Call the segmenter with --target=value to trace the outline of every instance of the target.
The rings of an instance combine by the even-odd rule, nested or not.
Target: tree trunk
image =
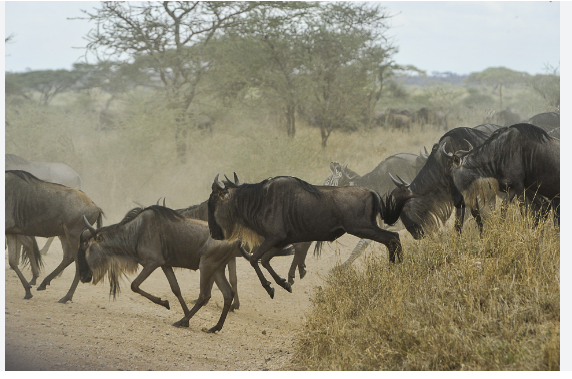
[[[294,138],[296,130],[295,129],[295,106],[289,105],[286,108],[286,116],[287,130],[287,134],[290,138]]]
[[[175,143],[176,147],[176,154],[178,159],[181,164],[186,164],[187,142],[187,137],[189,128],[185,113],[181,111],[176,117]]]

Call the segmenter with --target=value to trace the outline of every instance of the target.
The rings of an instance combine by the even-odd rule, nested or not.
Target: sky
[[[394,58],[397,64],[411,64],[430,74],[434,71],[464,74],[500,66],[532,74],[543,73],[547,65],[557,67],[560,63],[560,3],[544,1],[485,2],[379,1],[392,15],[388,35],[400,49]],[[80,10],[92,10],[99,2],[88,1],[30,2],[6,1],[5,6],[5,36],[14,35],[13,41],[5,45],[5,71],[17,72],[48,69],[71,69],[73,63],[83,61],[86,42],[84,37],[95,25],[85,20],[68,20],[83,15]]]

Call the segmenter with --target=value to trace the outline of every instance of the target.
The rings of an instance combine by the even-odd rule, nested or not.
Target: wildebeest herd
[[[559,141],[554,135],[559,126],[559,116],[556,112],[533,116],[528,123],[520,123],[505,127],[492,124],[483,124],[472,128],[460,127],[447,131],[429,151],[419,149],[419,155],[403,153],[388,157],[370,172],[362,176],[335,161],[330,164],[331,175],[320,185],[314,185],[296,177],[278,176],[255,183],[241,183],[235,173],[234,180],[214,178],[210,197],[201,204],[174,210],[160,204],[130,210],[119,223],[102,227],[103,211],[80,190],[81,182],[78,175],[66,165],[27,161],[14,155],[6,155],[5,188],[5,230],[10,266],[17,274],[25,290],[25,300],[32,297],[31,290],[42,266],[42,258],[35,236],[60,239],[64,255],[61,264],[44,279],[37,289],[42,291],[66,267],[75,261],[76,273],[70,289],[60,302],[71,300],[79,281],[97,283],[107,277],[110,284],[110,295],[117,295],[121,276],[141,270],[131,284],[131,289],[157,304],[170,309],[169,302],[142,290],[139,285],[160,266],[184,312],[184,317],[173,325],[188,327],[190,318],[210,300],[213,283],[217,285],[224,297],[224,306],[218,323],[206,332],[221,331],[228,312],[239,308],[235,258],[241,257],[249,261],[271,299],[276,292],[265,276],[260,264],[277,284],[291,293],[296,267],[301,279],[306,273],[305,258],[312,242],[316,241],[315,253],[319,253],[323,242],[332,241],[347,233],[360,237],[360,241],[344,265],[351,264],[372,240],[387,246],[390,264],[402,261],[404,254],[397,230],[405,228],[416,240],[431,234],[446,223],[455,210],[454,230],[461,233],[467,207],[482,233],[485,207],[494,206],[498,195],[504,205],[516,198],[524,211],[530,210],[536,223],[552,209],[555,223],[559,225],[560,184]],[[186,268],[200,271],[200,294],[190,311],[184,300],[173,268]],[[274,270],[270,261],[276,256],[294,256],[287,280]],[[33,277],[29,283],[18,268],[19,255],[30,263]],[[224,273],[228,265],[230,284]]]

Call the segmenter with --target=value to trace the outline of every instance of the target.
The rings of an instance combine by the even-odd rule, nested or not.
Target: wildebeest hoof
[[[28,291],[27,291],[25,296],[24,299],[29,299],[33,297],[33,295]]]
[[[159,300],[159,305],[161,305],[168,309],[169,311],[170,309],[169,301],[167,300]]]
[[[269,294],[272,299],[274,298],[274,293],[275,291],[273,287],[267,286],[269,287],[265,287],[266,290],[268,294]]]
[[[306,276],[307,271],[304,269],[299,272],[300,279],[304,278],[305,274]]]
[[[294,285],[295,280],[294,282],[294,277],[290,277],[289,275],[288,279],[288,283],[292,285],[293,283]]]
[[[189,327],[189,320],[182,319],[172,324],[173,326],[178,327]]]
[[[292,293],[292,288],[290,284],[291,283],[289,283],[285,280],[283,280],[281,284],[281,286],[289,292]]]
[[[208,329],[204,327],[201,330],[206,333],[214,333],[219,330],[215,327],[211,328],[212,329]]]
[[[36,278],[33,278],[29,283],[29,285],[36,285]]]
[[[69,301],[72,300],[67,297],[64,297],[62,298],[57,302],[59,303],[66,304],[68,300]]]
[[[230,308],[229,311],[233,312],[238,309],[239,309],[239,305],[237,305],[233,303]]]
[[[46,289],[46,284],[43,283],[35,289],[38,291],[41,291]]]

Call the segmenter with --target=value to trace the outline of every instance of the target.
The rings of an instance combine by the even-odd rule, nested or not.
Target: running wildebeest
[[[37,290],[44,290],[59,273],[76,260],[80,234],[86,228],[82,218],[84,214],[92,223],[96,221],[101,226],[102,210],[93,203],[89,197],[82,192],[59,184],[45,182],[24,171],[5,171],[5,233],[7,237],[9,252],[17,247],[15,235],[24,235],[46,237],[57,236],[61,241],[63,252],[63,259],[56,269],[43,280]],[[72,299],[79,280],[79,272],[76,265],[76,273],[69,291],[59,302],[64,303]],[[24,284],[28,295],[29,288]]]
[[[63,163],[59,163],[35,161],[29,161],[23,158],[13,154],[5,154],[5,170],[20,170],[28,172],[35,176],[39,179],[48,182],[54,183],[81,190],[81,178],[71,167]],[[53,241],[54,237],[50,237],[40,251],[42,255],[46,255],[50,245]]]
[[[249,259],[267,293],[273,298],[274,290],[264,276],[258,264],[259,260],[281,287],[291,292],[291,285],[277,274],[271,266],[270,261],[274,255],[290,243],[318,241],[332,241],[347,233],[384,244],[388,248],[390,262],[395,262],[396,257],[401,261],[401,246],[398,233],[383,230],[377,224],[377,216],[380,214],[385,223],[392,224],[396,221],[403,205],[408,199],[401,198],[401,203],[397,203],[390,197],[383,201],[375,191],[357,187],[314,186],[300,179],[293,177],[277,177],[265,180],[259,183],[235,185],[231,183],[223,184],[216,175],[208,204],[208,222],[211,236],[216,239],[234,240],[239,239],[251,246],[258,246]]]
[[[395,154],[387,158],[381,162],[370,172],[362,176],[349,169],[345,163],[342,167],[338,162],[330,162],[331,175],[324,181],[324,185],[339,186],[355,186],[367,188],[375,191],[382,196],[396,187],[388,174],[392,172],[408,181],[412,181],[425,163],[428,157],[420,151],[419,155],[404,153]],[[366,239],[361,239],[358,243],[347,260],[341,266],[351,265],[353,261],[359,257],[371,241]],[[397,231],[403,229],[403,225],[400,222],[387,230]]]
[[[426,163],[410,184],[402,178],[392,179],[397,187],[391,193],[399,204],[401,198],[411,198],[403,208],[400,218],[406,228],[415,239],[420,239],[427,233],[433,232],[440,224],[444,224],[449,218],[454,208],[456,209],[455,218],[455,230],[459,233],[461,232],[465,214],[465,204],[461,194],[454,184],[451,173],[451,163],[449,157],[445,155],[440,147],[445,144],[456,151],[467,148],[469,144],[473,146],[478,146],[486,140],[489,135],[475,128],[460,127],[450,130],[441,137],[438,143],[434,145]],[[483,226],[479,209],[471,208],[471,212],[481,232]]]
[[[99,283],[107,274],[110,285],[110,292],[114,297],[118,293],[120,276],[126,273],[136,273],[139,264],[144,267],[131,284],[131,290],[170,310],[169,302],[144,291],[139,287],[156,268],[161,267],[184,312],[184,317],[172,325],[179,327],[188,327],[190,318],[210,300],[213,281],[217,284],[224,298],[224,306],[218,323],[207,332],[213,332],[221,330],[232,303],[234,292],[225,276],[225,266],[241,247],[239,242],[216,241],[210,237],[208,224],[203,221],[185,217],[173,210],[165,207],[155,205],[145,208],[136,208],[128,212],[121,222],[106,227],[95,229],[86,221],[88,228],[81,236],[81,242],[78,254],[79,269],[82,282]],[[172,267],[200,270],[200,292],[198,300],[190,312],[183,298]]]
[[[516,196],[521,203],[527,199],[532,200],[539,196],[543,196],[548,199],[559,224],[560,183],[560,141],[549,136],[543,129],[530,124],[522,123],[501,129],[491,135],[483,144],[474,148],[470,147],[469,151],[457,151],[453,154],[443,151],[452,161],[452,175],[456,186],[463,194],[466,202],[473,203],[477,194],[490,188],[494,188],[507,193],[509,202]],[[533,200],[532,205],[536,225],[539,217],[537,204]],[[446,149],[446,145],[441,147],[442,151]]]
[[[229,278],[234,294],[234,299],[230,311],[233,311],[240,308],[240,303],[238,293],[238,286],[236,266],[236,257],[242,257],[242,255],[237,249],[235,256],[234,255],[228,263]],[[176,212],[177,212],[185,217],[208,221],[208,205],[207,207],[208,199],[200,204],[181,209],[177,209]],[[296,256],[293,261],[291,271],[293,272],[298,265],[300,268],[300,277],[302,278],[305,274],[305,266],[304,264],[305,254],[300,265]],[[277,255],[285,256],[294,254],[295,248],[286,248]],[[292,280],[291,284],[293,284],[293,278],[294,274],[292,274]],[[235,176],[235,182],[239,181]],[[301,256],[301,253],[297,254]],[[290,275],[289,277],[289,283],[290,281]]]

